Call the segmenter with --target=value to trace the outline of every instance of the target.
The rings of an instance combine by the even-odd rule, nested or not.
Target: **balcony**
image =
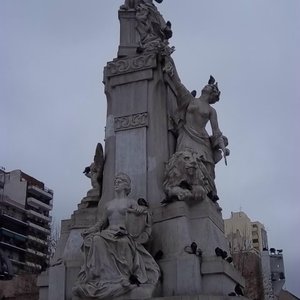
[[[40,226],[29,221],[28,220],[28,225],[33,228],[38,230],[49,235],[50,235],[51,231],[50,233],[50,230],[47,229]]]
[[[14,231],[8,229],[3,227],[0,227],[0,231],[3,236],[7,236],[7,237],[15,239],[22,242],[26,241],[27,237],[24,235]]]
[[[41,252],[36,250],[30,249],[32,248],[27,248],[27,252],[33,254],[37,256],[43,257],[43,258],[47,257],[47,254]]]
[[[48,242],[39,238],[35,237],[31,235],[29,235],[26,237],[30,240],[46,246],[48,245]]]
[[[10,211],[2,210],[0,210],[0,216],[2,216],[13,222],[17,223],[21,225],[27,226],[27,223],[22,220],[20,220],[20,216]]]
[[[26,252],[26,249],[18,247],[19,246],[13,245],[11,244],[6,242],[0,241],[0,245],[1,245],[5,247],[13,249],[19,251]]]
[[[26,261],[26,265],[32,268],[41,270],[42,268],[42,266],[41,265]]]
[[[44,210],[48,211],[52,210],[53,205],[52,204],[50,201],[50,205],[47,204],[39,200],[32,197],[28,197],[27,199],[27,203],[32,206],[38,209],[38,208],[42,208]]]
[[[49,216],[46,216],[40,213],[30,209],[27,212],[27,213],[29,216],[33,216],[39,219],[40,220],[44,221],[48,223],[52,221],[50,220],[53,219]]]
[[[45,187],[43,188],[41,188],[35,185],[28,185],[28,192],[29,192],[34,195],[38,197],[42,197],[43,199],[50,200],[53,198],[53,191]]]
[[[26,264],[27,263],[23,262],[13,259],[9,259],[13,264],[18,265],[25,266]]]

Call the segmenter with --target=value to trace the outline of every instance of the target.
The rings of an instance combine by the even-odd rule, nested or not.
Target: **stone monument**
[[[120,30],[120,43],[117,57],[107,64],[104,70],[104,82],[107,99],[107,110],[105,134],[105,152],[98,144],[94,161],[84,172],[92,178],[92,188],[81,202],[69,220],[62,221],[61,235],[50,269],[39,277],[40,300],[49,299],[157,299],[213,299],[226,299],[244,286],[244,280],[226,258],[228,249],[215,181],[215,164],[229,155],[228,140],[220,130],[216,111],[211,105],[216,103],[220,97],[218,85],[212,76],[204,87],[199,98],[185,88],[178,75],[171,55],[175,48],[169,46],[169,40],[172,36],[171,22],[165,20],[152,0],[126,0],[119,10]],[[206,130],[208,122],[213,130],[210,137]]]

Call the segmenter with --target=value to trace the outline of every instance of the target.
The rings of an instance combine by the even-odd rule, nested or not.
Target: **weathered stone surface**
[[[105,299],[109,298],[118,299],[124,299],[122,296],[128,293],[141,297],[151,297],[159,278],[160,274],[159,268],[155,261],[143,246],[149,239],[151,232],[151,218],[147,206],[147,202],[143,200],[136,201],[127,197],[131,190],[131,181],[128,175],[123,173],[118,173],[115,178],[114,184],[115,192],[115,198],[108,202],[105,207],[101,218],[95,225],[86,230],[81,233],[83,237],[83,249],[84,260],[76,282],[73,288],[73,295],[80,299],[91,298]],[[71,251],[68,246],[72,245],[74,249],[78,249],[76,234],[75,229],[72,231],[74,238],[70,237],[70,243],[66,245],[65,251]],[[75,268],[80,258],[74,258],[68,262],[73,261]]]
[[[64,223],[63,234],[53,261],[51,276],[56,276],[50,283],[49,299],[60,299],[64,293],[65,300],[86,299],[111,299],[120,300],[133,299],[208,300],[231,299],[225,295],[233,291],[236,283],[243,285],[243,280],[229,263],[217,257],[215,253],[216,246],[228,252],[228,246],[224,234],[224,226],[220,208],[215,198],[206,196],[211,192],[216,197],[216,189],[214,185],[214,165],[221,157],[215,154],[222,150],[224,157],[229,153],[226,149],[226,140],[218,127],[216,112],[210,105],[217,100],[219,93],[217,85],[212,81],[205,87],[199,99],[195,99],[184,87],[181,83],[170,55],[173,49],[169,47],[167,39],[171,37],[171,24],[164,20],[151,0],[128,0],[119,11],[121,30],[120,44],[117,58],[108,63],[104,71],[105,92],[107,97],[107,119],[105,133],[105,158],[102,195],[97,209],[89,205],[95,197],[94,191],[90,191],[69,220]],[[129,238],[135,230],[139,231],[139,220],[131,221],[131,226],[124,222],[124,212],[128,207],[119,208],[116,199],[127,203],[128,194],[119,197],[114,197],[115,173],[126,172],[132,181],[131,199],[145,198],[153,214],[153,236],[148,242],[149,254],[141,243]],[[180,180],[168,190],[163,184],[165,176],[165,166],[175,151],[185,151],[187,146],[203,157],[197,160],[202,161],[208,171],[208,176],[203,170],[197,174],[199,182],[186,180],[190,174],[184,174],[184,184]],[[115,268],[116,262],[113,258],[128,254],[128,258],[120,269],[127,268],[132,261],[138,271],[144,270],[142,266],[146,262],[148,270],[157,264],[150,257],[160,251],[164,254],[157,262],[163,275],[158,284],[158,269],[152,268],[155,280],[142,282],[139,287],[122,285],[115,289],[110,282],[117,278]],[[105,283],[111,291],[102,293],[96,290],[93,298],[87,298],[95,287],[93,284],[101,281],[101,274],[108,274],[112,277]],[[204,138],[204,146],[195,139],[188,139],[188,134],[181,131],[184,125],[188,130],[195,129],[201,132],[200,140]],[[161,207],[161,201],[166,198],[165,191],[180,200]],[[205,126],[207,122],[212,122],[214,139],[210,139],[206,133]],[[75,287],[79,292],[72,296],[72,291],[78,271],[80,275]],[[104,230],[101,223],[105,214],[109,224]],[[184,194],[191,194],[181,197],[182,191],[173,192],[179,187],[184,190]],[[84,256],[79,252],[83,242]],[[131,257],[137,257],[141,264],[137,263]],[[54,291],[53,286],[59,286],[59,291]],[[128,281],[129,271],[123,277]],[[192,251],[192,244],[196,245],[196,251]],[[135,249],[133,254],[125,249]],[[114,233],[121,235],[120,241]],[[56,279],[64,282],[55,284]],[[162,298],[152,298],[155,296],[165,296]],[[86,229],[95,224],[92,228],[97,230]],[[146,233],[146,241],[150,234]],[[196,119],[200,122],[194,125]],[[205,179],[209,184],[205,185]]]

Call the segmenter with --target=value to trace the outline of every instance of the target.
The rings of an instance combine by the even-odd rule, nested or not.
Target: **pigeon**
[[[192,90],[191,93],[191,94],[194,98],[195,96],[196,98],[197,92],[196,90]]]
[[[197,254],[197,249],[198,247],[196,243],[194,242],[192,242],[190,246],[191,250],[193,254]]]
[[[219,199],[218,195],[214,193],[211,191],[206,195],[214,202],[217,202]]]
[[[90,167],[89,166],[85,168],[83,172],[84,174],[88,174],[90,171]]]
[[[149,207],[149,205],[147,201],[143,198],[139,198],[137,201],[138,205],[142,206]]]
[[[208,82],[208,84],[214,84],[215,82],[215,80],[213,76],[211,74]]]
[[[215,252],[216,256],[222,257],[223,253],[223,250],[221,248],[217,247],[216,249],[215,247]]]
[[[237,283],[234,290],[237,295],[240,296],[244,296],[244,295],[241,285]]]
[[[223,252],[221,256],[223,259],[226,259],[227,255],[228,256],[227,252],[223,250]]]
[[[163,256],[164,254],[162,250],[158,250],[156,254],[154,256],[154,260],[156,261],[160,260]]]
[[[228,263],[232,263],[233,261],[232,257],[227,257],[226,260]]]

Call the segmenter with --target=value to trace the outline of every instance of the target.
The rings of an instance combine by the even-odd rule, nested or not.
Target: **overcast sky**
[[[300,297],[300,247],[299,160],[300,36],[300,0],[165,0],[159,7],[166,20],[171,20],[174,35],[169,43],[177,48],[173,56],[180,76],[187,88],[200,90],[206,83],[210,74],[214,75],[221,91],[221,101],[215,105],[219,118],[220,128],[229,139],[231,152],[226,168],[223,162],[218,164],[216,181],[224,218],[228,218],[231,211],[243,210],[254,221],[260,221],[267,229],[270,247],[283,249],[286,272],[286,288]],[[82,171],[92,161],[97,141],[103,142],[106,113],[106,101],[102,79],[103,67],[116,56],[119,38],[119,25],[117,12],[122,0],[25,0],[0,0],[0,33],[1,37],[0,60],[0,135],[1,139],[0,164],[8,170],[20,169],[42,181],[55,192],[53,216],[57,222],[70,216],[90,187],[89,180],[83,176]]]

